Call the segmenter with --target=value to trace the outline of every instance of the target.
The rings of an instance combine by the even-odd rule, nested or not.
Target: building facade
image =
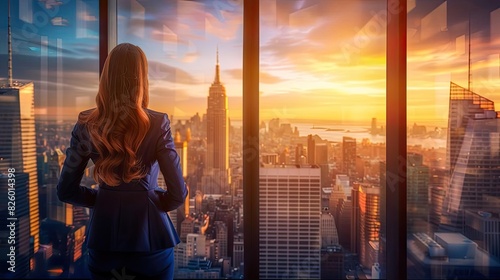
[[[280,279],[285,278],[320,279],[320,267],[321,231],[320,226],[321,204],[320,169],[309,166],[294,166],[264,167],[260,168],[260,262],[260,278],[265,279]]]
[[[9,162],[9,167],[14,168],[16,173],[27,173],[29,177],[28,180],[28,191],[29,215],[30,241],[31,250],[30,259],[39,248],[39,235],[40,231],[38,185],[36,145],[35,117],[34,110],[34,84],[32,82],[24,84],[16,84],[10,87],[4,87],[0,88],[0,158]]]
[[[219,60],[217,51],[217,60],[215,78],[209,89],[209,95],[207,99],[207,113],[206,117],[207,127],[207,150],[205,176],[204,182],[202,182],[202,186],[204,193],[218,194],[222,194],[229,190],[228,186],[229,184],[229,133],[228,110],[228,99],[226,94],[226,90],[220,79],[220,73]]]
[[[451,83],[450,88],[450,105],[448,123],[447,154],[446,164],[449,171],[449,177],[446,188],[440,225],[441,229],[464,233],[464,210],[480,210],[482,206],[481,195],[489,195],[496,196],[500,195],[500,190],[498,186],[498,178],[500,178],[500,132],[500,122],[499,113],[495,111],[494,102],[467,89]]]
[[[343,136],[342,153],[342,172],[349,177],[351,183],[357,180],[356,165],[356,139],[351,137]]]

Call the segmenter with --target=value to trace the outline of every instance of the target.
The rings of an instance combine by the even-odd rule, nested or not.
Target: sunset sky
[[[261,4],[260,51],[261,90],[260,107],[261,119],[279,118],[286,120],[325,120],[333,123],[354,121],[368,124],[373,116],[381,122],[385,119],[385,82],[386,0],[262,0]],[[208,89],[214,77],[216,52],[218,46],[222,81],[225,85],[229,99],[229,115],[234,121],[242,118],[242,0],[147,1],[133,0],[119,0],[118,23],[118,42],[132,42],[143,48],[150,62],[151,108],[168,113],[179,119],[186,119],[198,112],[201,116],[206,110]],[[499,58],[500,54],[500,1],[416,1],[408,1],[408,121],[446,126],[450,80],[467,88],[468,22],[468,10],[471,11],[471,40],[472,90],[496,102],[500,102]],[[37,113],[64,119],[75,119],[77,111],[93,107],[98,78],[98,1],[68,0],[64,1],[48,0],[19,4],[13,0],[12,5],[14,47],[14,77],[21,80],[35,80]],[[0,45],[0,74],[2,79],[7,77],[6,43]],[[0,18],[6,19],[7,2],[0,2]],[[5,20],[0,23],[0,37],[6,38],[7,24]]]

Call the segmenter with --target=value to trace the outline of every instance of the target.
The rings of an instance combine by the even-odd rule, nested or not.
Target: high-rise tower
[[[451,83],[450,88],[450,104],[448,124],[447,153],[446,165],[449,171],[441,220],[441,228],[448,230],[463,232],[464,222],[464,210],[482,209],[482,195],[489,195],[496,196],[500,195],[500,191],[498,187],[498,178],[500,178],[500,130],[500,113],[495,111],[494,102],[467,89]]]
[[[351,137],[343,136],[342,155],[342,170],[344,174],[348,175],[351,183],[355,182],[357,178],[356,167],[356,139]]]
[[[8,6],[8,85],[0,88],[0,159],[5,162],[9,162],[9,168],[14,168],[16,173],[28,173],[28,178],[27,187],[30,236],[30,258],[39,248],[39,231],[40,227],[39,216],[38,185],[36,147],[36,139],[34,105],[34,84],[31,82],[22,84],[13,82],[12,73],[12,54],[10,14],[10,0]]]
[[[429,229],[428,223],[429,219],[429,167],[423,164],[423,157],[421,154],[413,153],[408,153],[407,156],[407,226],[408,232],[414,233],[415,232],[423,232],[428,233]]]
[[[260,192],[260,233],[260,278],[265,279],[281,279],[285,278],[302,279],[320,279],[321,227],[321,174],[319,168],[312,166],[285,165],[277,167],[260,167],[259,184]],[[307,259],[308,265],[303,265]]]
[[[204,193],[223,193],[228,189],[229,147],[228,101],[225,88],[220,80],[220,76],[219,55],[217,50],[216,68],[214,80],[210,87],[207,102],[207,154],[205,179],[203,181]]]
[[[38,252],[39,242],[39,213],[38,186],[35,132],[34,97],[34,84],[32,82],[25,84],[13,83],[13,86],[0,87],[0,159],[10,162],[9,167],[15,169],[15,173],[27,173],[29,177],[28,180],[28,199],[29,207],[30,235],[32,243],[32,253]]]
[[[353,219],[353,225],[357,228],[359,228],[356,238],[357,240],[358,252],[361,264],[365,267],[372,267],[373,264],[378,261],[377,257],[379,248],[380,218],[380,186],[372,185],[365,183],[355,183],[353,187],[355,198],[352,199],[358,205],[353,205],[356,209]]]
[[[220,71],[218,54],[217,50],[217,58],[215,78],[209,90],[209,94],[207,102],[207,148],[208,152],[207,159],[207,168],[211,168],[223,170],[228,169],[228,101],[225,88],[220,80]]]

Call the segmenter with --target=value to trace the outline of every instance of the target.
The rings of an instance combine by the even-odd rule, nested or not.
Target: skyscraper
[[[350,177],[349,178],[351,183],[355,182],[357,178],[356,169],[356,139],[351,137],[343,136],[342,155],[342,169],[343,173]]]
[[[328,164],[328,146],[326,143],[322,143],[320,144],[316,144],[315,149],[315,156],[314,154],[315,160],[315,164],[319,165]]]
[[[218,260],[224,257],[227,257],[228,247],[228,228],[224,222],[220,221],[215,221],[214,224],[215,229],[216,233],[216,246],[215,259]]]
[[[212,169],[228,170],[228,101],[225,88],[220,80],[220,70],[219,66],[218,53],[217,54],[217,60],[215,78],[209,90],[209,94],[207,102],[207,148],[208,152],[207,159],[207,168]]]
[[[421,154],[409,153],[407,155],[407,226],[408,232],[422,232],[429,233],[430,228],[429,223],[429,168],[425,165],[423,165],[423,157]]]
[[[334,245],[339,245],[338,235],[337,228],[334,217],[330,212],[330,211],[327,206],[322,210],[321,217],[321,247],[324,248]]]
[[[209,95],[207,101],[207,143],[206,174],[210,180],[204,179],[204,193],[212,193],[221,194],[228,190],[229,166],[229,147],[228,143],[229,135],[228,110],[228,101],[225,88],[220,80],[219,56],[217,50],[217,58],[215,78],[209,90]]]
[[[179,131],[176,131],[174,141],[175,148],[180,157],[181,167],[184,179],[187,180],[188,168],[188,141],[190,137],[186,131],[186,140],[183,141]],[[190,206],[189,202],[190,198],[189,189],[188,185],[188,195],[184,202],[183,208],[177,211],[184,216],[189,216],[190,210]]]
[[[71,204],[60,201],[57,195],[57,182],[59,178],[61,169],[63,165],[66,155],[58,148],[50,151],[48,156],[49,174],[47,181],[47,208],[48,218],[53,220],[58,221],[67,225],[73,225],[73,210],[75,206]]]
[[[15,184],[13,189],[8,184],[12,184],[7,173],[4,174],[0,173],[0,268],[0,278],[12,278],[23,279],[27,277],[30,270],[30,259],[33,255],[30,246],[30,222],[28,200],[28,183],[29,177],[27,173],[15,172]],[[14,255],[15,272],[9,271],[8,268],[13,266],[9,262],[12,255],[11,250],[11,245],[15,246]],[[15,206],[15,216],[9,215],[8,207]],[[9,190],[11,195],[15,193],[15,201],[9,201]],[[2,170],[7,171],[8,167],[1,164]],[[15,227],[9,227],[10,222],[14,222]],[[17,218],[14,220],[9,220],[13,218]],[[13,239],[15,243],[11,243]]]
[[[265,279],[289,278],[308,279],[320,279],[321,229],[320,225],[321,217],[321,205],[320,168],[297,166],[271,167],[260,168],[260,278]],[[303,264],[308,261],[308,265]]]
[[[233,252],[234,234],[235,236],[234,229],[234,221],[235,213],[233,209],[225,207],[220,206],[222,207],[217,207],[214,218],[214,226],[220,221],[225,225],[227,238],[226,239],[227,246],[226,254],[222,257],[228,257],[233,258]],[[218,229],[216,229],[216,238],[220,241],[221,237],[217,235],[218,233]]]
[[[449,174],[441,219],[441,228],[463,233],[464,221],[464,210],[481,209],[483,195],[499,196],[498,179],[500,175],[500,127],[500,113],[495,111],[494,102],[467,89],[451,83],[450,88],[450,104],[448,124],[447,153],[446,164]]]
[[[0,88],[0,158],[10,161],[10,167],[15,169],[17,173],[27,173],[29,177],[28,182],[28,194],[31,244],[33,253],[39,250],[39,211],[38,192],[37,159],[36,154],[34,102],[34,84],[30,82],[25,84],[16,83],[9,86]]]
[[[186,140],[183,141],[182,139],[179,131],[176,131],[174,139],[174,143],[176,151],[179,154],[183,176],[185,178],[186,178],[188,173],[188,166],[187,168],[188,157],[187,153],[188,149],[188,141]]]
[[[349,197],[339,200],[335,213],[337,228],[339,239],[339,244],[344,248],[348,250],[353,251],[351,247],[351,229],[353,210],[353,204],[351,194]]]
[[[304,164],[306,163],[304,159],[306,158],[306,155],[305,150],[302,144],[297,144],[295,151],[295,164]]]
[[[307,140],[307,155],[308,163],[311,164],[316,164],[315,154],[316,155],[315,149],[316,151],[316,145],[314,137],[312,135],[308,135]]]
[[[28,201],[30,246],[29,259],[39,250],[39,239],[40,225],[39,218],[38,185],[36,148],[35,114],[34,113],[34,84],[31,82],[23,84],[13,82],[12,61],[12,38],[11,31],[10,0],[8,3],[8,85],[0,88],[0,159],[5,162],[9,162],[9,168],[14,168],[16,173],[27,173],[28,175],[26,196]],[[16,198],[23,200],[26,198]]]
[[[353,189],[357,191],[352,196],[357,196],[353,201],[357,202],[356,224],[359,224],[359,235],[357,236],[359,249],[360,261],[364,267],[371,267],[377,261],[380,226],[380,187],[364,183],[355,183]]]

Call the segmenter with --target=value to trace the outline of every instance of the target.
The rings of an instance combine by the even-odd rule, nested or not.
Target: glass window
[[[500,116],[495,105],[500,99],[498,89],[500,85],[499,66],[500,33],[498,29],[500,22],[500,1],[408,1],[408,78],[407,181],[408,279],[466,278],[471,279],[500,278],[500,258],[498,248],[500,233],[491,231],[490,222],[498,223],[500,210],[498,206],[500,194],[498,187],[499,168]]]
[[[386,1],[341,1],[331,0],[275,1],[261,0],[260,5],[260,161],[260,194],[266,194],[271,190],[284,189],[278,197],[260,197],[260,214],[263,218],[270,212],[278,212],[278,217],[286,221],[287,226],[276,228],[264,218],[260,222],[260,239],[266,239],[272,236],[281,236],[283,247],[277,250],[264,244],[260,247],[260,278],[265,279],[287,278],[324,279],[354,277],[376,277],[383,254],[380,248],[380,226],[381,162],[385,161],[386,37]],[[289,250],[305,232],[307,239],[299,241],[300,249],[297,253]],[[271,253],[277,265],[265,266]],[[277,185],[269,183],[269,178],[277,178]],[[293,209],[299,209],[299,215],[290,215]],[[273,207],[278,203],[280,207],[276,211]]]
[[[149,60],[150,109],[168,114],[177,151],[181,154],[182,166],[190,194],[183,207],[168,213],[181,238],[181,244],[175,248],[175,278],[207,277],[218,270],[218,277],[238,277],[242,275],[243,251],[237,249],[243,240],[242,213],[242,47],[243,1],[200,1],[166,0],[158,1],[118,0],[117,5],[117,43],[127,42],[137,45],[143,49]],[[205,267],[193,266],[193,261],[205,257],[211,265]],[[189,234],[203,236],[203,244],[187,238]],[[161,174],[158,185],[166,188]],[[196,243],[197,251],[190,250]],[[195,203],[195,197],[200,199]]]
[[[2,194],[0,217],[1,222],[0,239],[2,246],[0,278],[89,277],[86,258],[85,233],[90,209],[59,202],[56,192],[56,186],[74,125],[79,112],[93,107],[98,85],[99,70],[98,51],[98,39],[99,13],[97,0],[45,1],[20,1],[0,1],[0,35],[2,39],[0,45],[0,173],[7,174],[7,169],[12,168],[15,182],[12,186],[15,190],[15,212],[8,213],[7,178],[1,174],[0,190]],[[81,184],[91,188],[94,183],[91,177],[92,164],[88,165]],[[10,17],[11,44],[8,43],[8,13]],[[12,58],[12,77],[9,73],[9,52]],[[11,231],[5,223],[14,223],[15,230]],[[15,263],[8,263],[12,257],[12,250],[15,254]],[[15,264],[15,272],[7,270]]]

